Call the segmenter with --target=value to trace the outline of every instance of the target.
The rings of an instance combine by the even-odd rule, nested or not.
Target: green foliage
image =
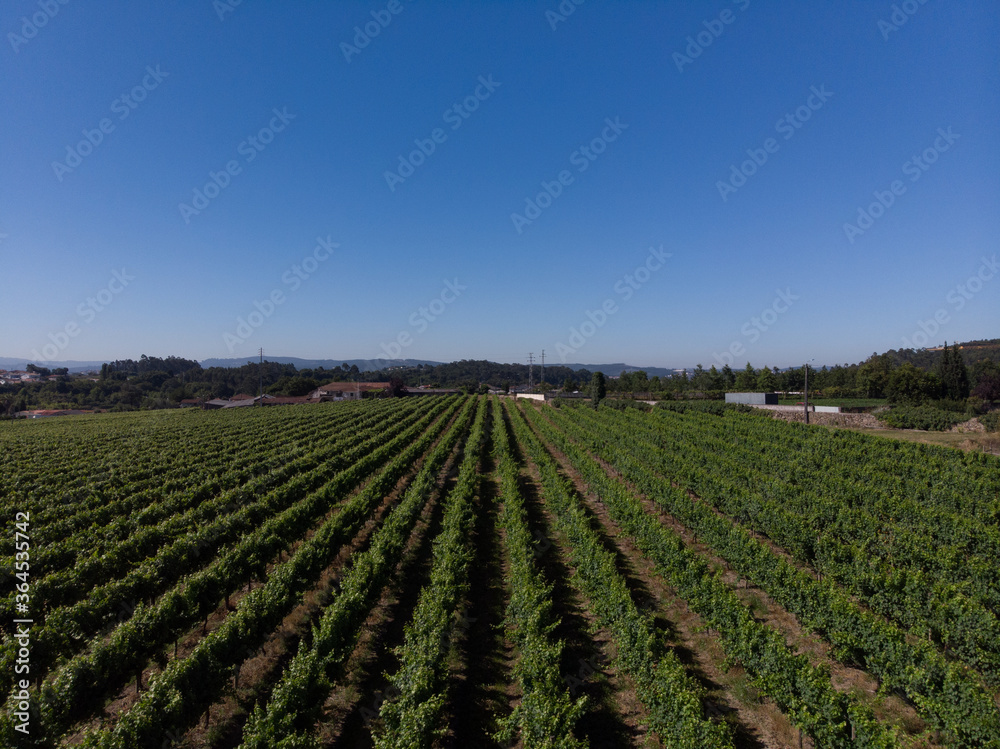
[[[835,657],[869,671],[885,690],[903,694],[950,746],[997,748],[1000,722],[993,699],[1000,680],[1000,534],[1000,465],[995,458],[771,421],[767,411],[707,401],[668,401],[651,410],[638,400],[604,400],[604,409],[567,399],[558,410],[495,401],[425,398],[283,409],[112,414],[74,420],[0,424],[5,490],[0,507],[31,509],[33,545],[32,697],[39,710],[32,739],[45,746],[65,744],[71,734],[86,746],[142,746],[186,729],[232,686],[233,670],[256,651],[405,475],[416,473],[365,545],[352,555],[334,592],[267,695],[255,707],[242,736],[245,748],[317,744],[316,722],[364,623],[396,571],[403,548],[448,458],[470,430],[454,490],[447,495],[430,578],[406,633],[392,698],[383,705],[382,746],[427,746],[444,730],[440,713],[449,700],[451,646],[468,588],[481,461],[491,434],[509,604],[503,623],[514,653],[510,671],[519,695],[496,740],[528,746],[579,747],[573,733],[584,708],[563,677],[551,591],[537,562],[514,445],[537,467],[541,496],[573,571],[569,579],[600,627],[614,640],[615,666],[634,686],[653,732],[670,747],[730,746],[729,731],[703,713],[704,692],[665,641],[648,611],[636,601],[582,501],[553,457],[557,448],[627,539],[716,633],[727,656],[745,666],[755,686],[822,747],[892,747],[897,739],[857,700],[832,688],[829,673],[795,652],[657,514],[666,512],[716,555],[829,643]],[[188,656],[172,660],[170,646],[252,577],[263,580]],[[98,727],[96,717],[136,672],[152,661],[160,671],[117,722]],[[898,406],[888,413],[915,422],[965,418],[958,412],[985,402],[950,398],[920,408]],[[145,404],[156,399],[141,386],[171,380],[154,368],[117,383]],[[10,636],[0,641],[0,687],[9,694],[17,651]],[[0,615],[15,618],[11,586],[0,592]],[[11,717],[0,715],[0,736],[15,744]],[[4,566],[13,563],[12,536],[0,540]],[[982,423],[996,430],[1000,413],[982,414]]]
[[[469,399],[453,426],[425,460],[418,475],[409,486],[403,499],[376,532],[368,549],[356,557],[342,579],[334,600],[325,610],[313,632],[311,645],[304,641],[265,705],[257,704],[244,729],[242,749],[266,749],[281,745],[308,745],[326,697],[332,687],[336,669],[349,656],[367,618],[394,572],[410,533],[435,484],[438,474],[453,449],[466,432],[476,404],[475,400]]]
[[[991,413],[984,414],[978,417],[980,422],[988,432],[995,432],[1000,431],[1000,412],[989,412]]]
[[[954,502],[967,514],[995,518],[996,506],[986,499],[997,492],[996,459],[896,443],[851,433],[812,430],[771,420],[762,424],[740,417],[723,420],[657,411],[653,420],[635,414],[573,410],[552,413],[566,435],[587,446],[706,543],[733,567],[834,645],[837,651],[860,662],[888,688],[902,690],[931,722],[962,747],[1000,746],[1000,721],[990,693],[967,668],[948,661],[921,629],[909,633],[858,606],[843,590],[793,566],[739,524],[759,527],[802,562],[823,565],[819,568],[871,604],[883,606],[889,593],[895,601],[929,590],[928,581],[918,576],[896,594],[892,573],[903,553],[919,555],[922,569],[937,551],[932,537],[955,538],[956,530],[935,527],[945,519],[940,511],[924,511],[909,497],[944,484],[954,486],[935,499],[944,507]],[[967,642],[972,663],[996,667],[997,624],[987,610],[952,587],[927,606],[949,643]],[[980,553],[976,558],[947,547],[941,550],[941,570],[971,581],[960,589],[996,603],[998,572],[994,563],[1000,542],[963,514],[946,522],[958,525]],[[873,536],[870,544],[856,549],[856,566],[846,566],[827,540],[837,532],[849,507],[868,502],[917,529],[904,536],[904,526],[876,521],[862,511],[845,532],[846,538]],[[875,461],[888,478],[898,476],[901,457],[909,458],[905,474],[911,485],[902,500],[875,490],[877,477],[868,467]],[[839,704],[850,712],[849,724],[865,723],[871,745],[894,745],[892,738],[858,708]],[[891,585],[872,594],[869,571],[874,559],[889,551],[894,564],[884,565]],[[865,478],[846,498],[834,494],[845,480],[831,473],[835,465],[838,471],[857,472]],[[799,517],[794,509],[804,481],[823,483]],[[782,692],[797,681],[790,676],[759,681],[783,705]],[[836,728],[809,720],[808,733],[820,728],[821,745],[840,746]],[[694,560],[676,563],[677,574],[705,581]],[[789,459],[790,454],[823,464],[823,470],[809,470]],[[574,445],[553,432],[561,450],[573,457]],[[702,501],[693,503],[686,490],[696,490]],[[683,597],[688,595],[678,578],[671,577]],[[772,473],[787,475],[785,487]],[[772,668],[782,661],[777,659],[760,664]],[[588,422],[585,429],[570,422]],[[614,511],[605,491],[605,504]]]
[[[895,406],[887,412],[877,414],[878,418],[889,427],[901,429],[916,429],[932,431],[946,431],[956,424],[966,420],[964,415],[944,410],[931,406]]]
[[[278,494],[264,496],[265,505],[230,503],[228,517],[252,524],[250,528],[235,525],[231,530],[242,533],[237,544],[149,606],[140,604],[106,639],[94,640],[89,650],[69,660],[46,682],[39,696],[42,720],[38,733],[56,738],[76,719],[96,708],[165,645],[215,609],[223,597],[253,576],[263,577],[265,563],[287,547],[361,482],[369,479],[363,490],[348,501],[285,563],[276,565],[261,588],[250,593],[220,627],[203,640],[189,658],[172,662],[112,732],[92,734],[85,744],[139,746],[181,725],[190,725],[217,697],[235,665],[252,653],[295,603],[299,594],[363,524],[374,506],[432,441],[445,422],[445,410],[459,405],[443,400],[429,405],[398,406],[419,417],[399,432],[385,430],[386,413],[374,413],[379,422],[374,436],[349,451],[320,460],[320,474],[281,484]],[[220,525],[194,543],[188,537],[167,556],[157,555],[146,576],[154,586],[159,575],[175,578],[200,557],[207,561],[228,536]],[[107,606],[108,590],[96,595],[89,606]],[[234,423],[248,423],[252,414],[233,416]],[[115,597],[134,594],[128,588],[114,591]],[[316,406],[315,417],[330,413],[327,408]],[[144,578],[125,576],[131,586]],[[319,480],[318,491],[309,491],[311,481]],[[77,614],[90,616],[86,608]]]
[[[937,374],[941,384],[942,393],[945,397],[953,399],[963,399],[969,396],[970,388],[968,370],[957,344],[953,344],[950,349],[946,342],[942,352],[942,355],[937,367]]]
[[[625,580],[616,567],[615,555],[605,548],[591,526],[590,520],[551,457],[525,421],[524,415],[516,406],[508,409],[517,440],[539,468],[546,504],[555,517],[555,527],[568,538],[568,551],[576,571],[571,579],[586,597],[600,625],[611,632],[617,649],[615,664],[635,681],[638,695],[648,710],[650,727],[667,746],[689,749],[708,747],[723,749],[734,746],[728,726],[715,723],[703,715],[704,690],[687,672],[677,656],[667,648],[657,634],[650,615],[639,610],[632,598]],[[552,429],[533,407],[524,409],[533,428],[548,439]],[[592,484],[607,502],[606,484]],[[573,449],[566,443],[560,442],[560,448]],[[590,409],[570,409],[575,412]]]
[[[513,670],[520,692],[520,699],[511,715],[502,721],[497,740],[504,745],[512,745],[519,735],[524,746],[580,749],[587,745],[572,736],[573,727],[585,711],[586,697],[574,700],[560,671],[563,643],[552,636],[559,622],[552,609],[552,590],[536,567],[537,549],[529,528],[526,506],[518,485],[517,465],[512,454],[507,427],[497,406],[493,429],[493,451],[503,504],[499,522],[504,531],[505,553],[509,566],[508,583],[512,591],[504,623],[505,630],[519,651]]]
[[[632,409],[644,411],[651,411],[653,407],[651,404],[641,401],[637,401],[629,398],[625,399],[613,398],[606,398],[599,403],[603,407],[609,408],[617,410]]]
[[[591,379],[589,388],[592,405],[596,408],[599,403],[606,397],[607,390],[606,381],[602,372],[593,372]]]
[[[890,372],[884,387],[884,392],[890,403],[897,403],[913,405],[924,403],[931,399],[939,397],[942,391],[941,381],[936,375],[919,370],[908,362]]]
[[[479,487],[478,471],[485,444],[492,402],[481,397],[456,482],[446,500],[441,532],[434,542],[430,580],[422,590],[412,619],[404,632],[404,645],[396,651],[400,658],[399,670],[390,677],[392,698],[384,701],[380,709],[381,724],[372,735],[376,749],[392,749],[396,747],[429,747],[435,737],[443,733],[439,723],[447,695],[448,673],[447,657],[452,645],[460,605],[468,587],[469,571],[474,553],[471,540],[475,517],[472,504]]]
[[[701,413],[722,416],[733,413],[741,413],[758,415],[767,418],[771,418],[771,413],[763,409],[757,409],[745,404],[734,404],[717,401],[698,400],[690,401],[661,401],[656,404],[656,409],[680,413]]]
[[[735,387],[738,391],[752,391],[756,388],[757,374],[750,362],[747,362],[746,368],[736,376]]]
[[[881,398],[885,396],[893,366],[892,358],[887,354],[880,355],[873,353],[871,357],[859,366],[856,373],[856,386],[860,394],[870,398]],[[820,383],[815,383],[815,387],[821,387]]]
[[[755,389],[760,392],[773,392],[777,390],[779,385],[779,373],[770,369],[765,366],[758,374]]]

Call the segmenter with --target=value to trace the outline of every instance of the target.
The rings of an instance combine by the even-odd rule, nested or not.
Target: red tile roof
[[[318,389],[325,391],[369,391],[386,389],[390,387],[390,383],[386,382],[339,382],[335,381],[322,386]]]

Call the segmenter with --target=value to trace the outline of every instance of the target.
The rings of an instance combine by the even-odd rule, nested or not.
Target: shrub
[[[600,402],[603,406],[617,410],[637,409],[644,411],[652,411],[652,406],[645,402],[632,399],[605,399]]]
[[[933,431],[944,431],[966,419],[964,415],[929,406],[897,406],[879,415],[880,420],[890,427],[904,429],[919,429]]]
[[[980,422],[988,432],[995,432],[1000,431],[1000,412],[996,411],[979,416]]]
[[[699,413],[706,413],[723,417],[726,413],[759,413],[770,417],[772,413],[763,409],[755,409],[751,406],[744,404],[732,404],[716,401],[702,400],[704,401],[665,401],[658,403],[656,407],[680,413],[694,412]]]

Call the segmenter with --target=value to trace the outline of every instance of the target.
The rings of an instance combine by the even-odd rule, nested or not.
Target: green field
[[[17,747],[546,746],[788,747],[805,735],[817,747],[1000,747],[1000,458],[767,419],[751,414],[598,409],[474,396],[448,396],[249,409],[140,412],[0,423],[4,571],[0,602],[5,620],[31,619],[28,655],[7,628],[0,646],[0,685],[11,697],[0,721],[4,744]],[[15,667],[29,667],[24,697]]]

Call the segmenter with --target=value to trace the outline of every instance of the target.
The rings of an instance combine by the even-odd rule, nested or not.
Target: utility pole
[[[544,372],[545,354],[544,349],[542,349],[541,356],[541,383],[545,383],[544,376]]]
[[[528,356],[529,370],[529,381],[528,386],[529,392],[533,391],[533,369],[534,357],[533,352],[529,352]]]
[[[262,382],[262,363],[263,351],[262,346],[259,350],[260,359],[259,362],[259,402],[260,406],[263,406],[263,402],[262,395],[263,397]]]
[[[806,363],[805,367],[804,400],[804,414],[805,424],[809,424],[808,395],[808,363]]]
[[[809,362],[805,362],[804,401],[804,412],[805,424],[809,424],[808,390],[808,372]],[[808,361],[815,361],[812,359]]]

